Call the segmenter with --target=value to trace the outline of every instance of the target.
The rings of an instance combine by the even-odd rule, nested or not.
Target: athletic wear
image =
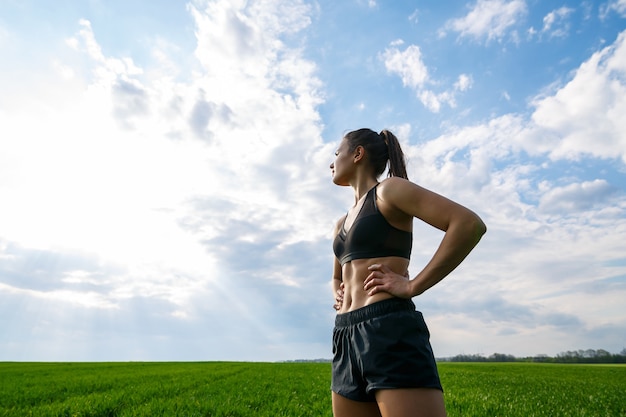
[[[332,391],[354,401],[375,401],[375,391],[379,389],[406,388],[435,388],[443,391],[429,339],[430,335],[421,313],[415,310],[415,306],[411,300],[390,298],[344,314],[336,315],[333,337]]]
[[[345,231],[345,220],[333,243],[333,250],[342,265],[355,259],[360,259],[393,256],[409,259],[412,247],[412,233],[391,226],[378,209],[376,202],[376,186],[367,193],[363,204],[349,231]]]

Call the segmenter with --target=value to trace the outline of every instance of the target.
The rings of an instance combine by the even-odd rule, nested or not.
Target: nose
[[[334,163],[335,162],[331,163],[329,167],[331,170],[334,169]]]

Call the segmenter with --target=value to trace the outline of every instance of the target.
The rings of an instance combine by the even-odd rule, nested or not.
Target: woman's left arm
[[[429,263],[412,280],[400,279],[386,265],[373,265],[369,268],[372,272],[365,282],[365,289],[372,295],[383,290],[399,297],[408,298],[419,295],[439,282],[457,267],[473,249],[486,231],[486,227],[482,220],[472,211],[442,196],[401,178],[392,177],[382,182],[379,187],[379,197],[386,206],[411,218],[416,217],[433,226],[445,232],[444,237]]]

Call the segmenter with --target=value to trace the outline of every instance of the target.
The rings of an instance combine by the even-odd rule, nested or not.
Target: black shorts
[[[408,388],[435,388],[443,391],[429,339],[430,335],[421,312],[415,310],[415,306],[411,300],[392,298],[343,314],[337,314],[333,334],[332,391],[351,400],[360,401],[375,401],[374,392],[379,389]]]

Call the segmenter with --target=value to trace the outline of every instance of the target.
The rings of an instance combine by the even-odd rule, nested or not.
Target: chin
[[[342,181],[341,177],[334,175],[333,174],[332,181],[335,185],[342,186],[347,186],[350,184],[346,181]]]

